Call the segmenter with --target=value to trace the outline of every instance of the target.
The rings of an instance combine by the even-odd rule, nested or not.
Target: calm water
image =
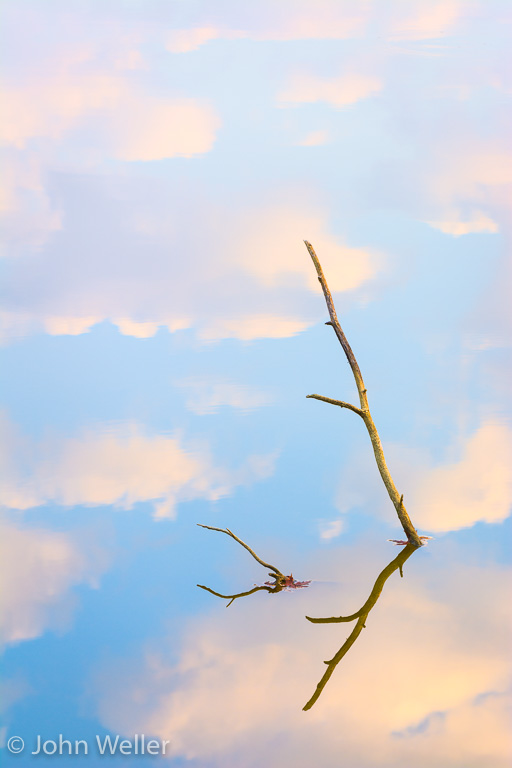
[[[504,768],[508,763],[509,650],[511,437],[507,221],[512,177],[507,149],[506,4],[308,2],[113,2],[12,1],[4,4],[4,73],[7,114],[0,129],[5,157],[1,413],[3,449],[0,522],[2,555],[2,759],[9,768],[38,765],[188,765],[199,768],[340,768]],[[416,552],[387,540],[405,538],[378,472],[364,425],[357,414],[305,397],[314,393],[359,404],[353,377],[334,334],[303,238],[314,244],[332,290],[341,323],[357,357],[394,481],[420,534],[434,538]],[[231,530],[264,564],[231,536],[198,525]],[[352,621],[319,623],[307,619],[353,616]]]

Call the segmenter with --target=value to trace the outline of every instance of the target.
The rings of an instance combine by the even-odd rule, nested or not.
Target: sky
[[[93,766],[155,764],[151,755],[99,755],[95,737],[169,740],[158,764],[199,768],[251,768],[282,765],[363,768],[503,768],[509,764],[510,529],[512,446],[510,415],[510,203],[512,199],[510,4],[500,0],[263,0],[256,4],[199,0],[8,0],[3,5],[1,77],[2,232],[0,324],[1,546],[2,663],[0,744],[5,765],[29,768],[42,759]],[[311,241],[322,263],[341,322],[361,368],[392,476],[419,534],[435,537],[391,576],[361,635],[310,712],[301,709],[353,625],[313,625],[304,617],[352,614],[364,603],[379,572],[395,557],[402,530],[377,470],[367,433],[356,414],[307,398],[311,393],[358,404],[352,373],[334,336],[305,240]],[[230,529],[281,571],[312,583],[305,589],[251,595],[230,605],[195,585],[232,595],[268,580],[267,572],[228,536],[196,527],[197,523]],[[38,740],[58,740],[59,735],[91,745],[89,755],[31,755]],[[8,748],[15,736],[26,742],[22,753]]]

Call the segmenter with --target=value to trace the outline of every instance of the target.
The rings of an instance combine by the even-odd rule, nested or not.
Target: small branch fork
[[[365,628],[368,615],[376,603],[388,578],[398,569],[403,577],[403,565],[418,548],[413,542],[409,542],[401,551],[399,555],[392,561],[388,565],[378,576],[368,599],[360,609],[351,615],[326,618],[316,618],[306,617],[311,623],[337,623],[353,621],[357,619],[357,623],[348,638],[333,658],[325,662],[327,669],[317,686],[313,695],[302,709],[309,710],[316,702],[334,671],[336,667],[358,638],[363,628]]]
[[[229,529],[224,529],[201,524],[196,524],[200,527],[207,529],[224,533],[232,538],[248,551],[256,561],[266,568],[272,571],[271,576],[285,580],[286,577],[282,574],[278,568],[262,560],[244,541],[239,538]]]
[[[203,585],[197,585],[198,587],[207,591],[219,597],[230,600],[226,607],[229,607],[235,599],[249,595],[262,590],[271,593],[279,592],[287,585],[287,578],[279,569],[263,560],[242,540],[238,537],[229,529],[225,529],[201,524],[197,524],[198,526],[209,530],[221,532],[229,536],[247,550],[256,561],[269,570],[268,575],[274,579],[274,583],[260,586],[256,586],[251,590],[233,595],[223,595]]]
[[[328,287],[321,265],[313,247],[308,241],[304,242],[313,262],[325,299],[330,318],[327,325],[331,325],[344,351],[353,374],[359,395],[360,408],[345,402],[314,394],[306,397],[329,403],[355,412],[363,419],[371,440],[375,457],[379,471],[390,498],[396,510],[399,519],[408,541],[416,547],[424,545],[412,523],[403,502],[403,496],[398,493],[386,463],[379,434],[371,415],[368,403],[367,392],[360,369],[354,354],[338,320],[332,296]]]
[[[349,403],[322,396],[317,394],[306,395],[306,398],[316,399],[334,405],[344,408],[348,409],[356,413],[364,419],[364,412],[359,408]]]
[[[213,590],[203,585],[198,585],[198,587],[218,597],[229,600],[226,606],[227,609],[236,599],[253,594],[258,591],[266,591],[269,593],[274,593],[282,591],[283,587],[277,584],[275,587],[267,586],[256,586],[250,590],[232,595],[224,595]],[[268,575],[274,576],[274,574],[270,574]]]

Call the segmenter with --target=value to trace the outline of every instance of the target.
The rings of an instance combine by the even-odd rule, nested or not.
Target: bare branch
[[[231,600],[225,607],[229,607],[235,599],[253,594],[258,591],[266,591],[269,593],[273,593],[277,592],[282,591],[282,587],[278,586],[274,587],[266,586],[256,586],[250,590],[232,595],[225,595],[217,592],[203,585],[197,584],[197,588],[198,587],[216,596],[221,598]]]
[[[379,434],[372,418],[369,408],[366,389],[362,375],[354,354],[339,323],[331,294],[321,266],[313,247],[308,241],[304,241],[315,267],[324,295],[330,318],[330,322],[344,351],[352,371],[358,391],[361,408],[359,412],[364,421],[371,440],[378,469],[408,540],[417,547],[422,547],[423,543],[412,523],[403,503],[403,496],[398,493],[386,463]],[[341,407],[348,407],[348,403]],[[349,409],[354,410],[354,406]],[[319,397],[315,399],[324,399]]]
[[[339,323],[336,312],[332,296],[329,289],[321,266],[313,247],[306,239],[304,242],[313,262],[323,291],[329,314],[332,326],[341,345],[344,351],[354,376],[359,394],[361,409],[366,410],[368,406],[366,395],[366,390],[360,369],[352,350]]]
[[[278,568],[264,561],[242,540],[236,536],[233,532],[229,530],[201,524],[196,524],[200,527],[207,529],[224,533],[232,538],[247,550],[257,562],[269,569],[279,578],[285,579],[285,577]]]
[[[376,603],[382,592],[384,586],[389,576],[398,569],[402,572],[403,565],[412,554],[417,549],[414,544],[408,543],[395,559],[391,561],[378,576],[367,600],[361,608],[353,614],[344,617],[316,618],[306,617],[311,623],[339,623],[352,621],[361,616],[369,613]]]
[[[336,617],[321,619],[305,618],[314,623],[333,623],[350,621],[358,618],[356,625],[342,646],[332,659],[325,662],[327,669],[318,684],[313,695],[302,709],[308,710],[313,706],[321,694],[336,667],[355,642],[366,625],[366,619],[380,596],[387,580],[398,568],[402,576],[403,565],[406,561],[417,549],[414,543],[409,542],[395,559],[379,574],[368,599],[361,609],[350,616],[344,617]]]
[[[338,406],[342,408],[348,409],[356,413],[364,419],[364,414],[362,410],[351,404],[346,402],[318,395],[319,394],[312,394],[305,397],[308,399],[314,399]]]
[[[305,618],[312,623],[318,624],[337,623],[344,623],[353,621],[363,615],[367,615],[367,611],[364,610],[365,606],[354,613],[350,615],[346,616],[333,617],[325,618],[317,618],[306,616]]]
[[[343,645],[334,657],[329,661],[325,662],[327,665],[327,669],[317,686],[313,695],[302,709],[305,711],[309,710],[315,703],[318,699],[335,669],[337,665],[345,655],[355,642],[365,625],[367,614],[363,614],[359,619],[353,630]]]

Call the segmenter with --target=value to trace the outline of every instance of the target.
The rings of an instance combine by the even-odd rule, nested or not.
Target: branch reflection
[[[218,597],[228,600],[230,601],[225,607],[229,607],[236,599],[250,595],[260,591],[266,591],[270,593],[276,593],[281,591],[285,588],[277,582],[274,587],[263,585],[259,586],[255,585],[253,589],[235,594],[231,595],[226,595],[219,593],[208,587],[198,584],[198,587]]]
[[[318,699],[338,664],[356,641],[365,625],[366,619],[379,598],[387,580],[397,569],[403,577],[403,565],[417,549],[416,545],[412,543],[407,543],[398,556],[391,561],[378,576],[367,600],[359,610],[351,615],[326,618],[318,618],[306,617],[311,623],[341,623],[353,621],[357,619],[357,623],[349,636],[336,654],[328,661],[323,662],[327,665],[327,669],[322,677],[314,693],[302,709],[309,710]]]
[[[263,560],[242,540],[238,537],[229,529],[225,529],[199,524],[198,526],[206,529],[224,533],[232,538],[249,552],[255,560],[265,567],[270,569],[269,576],[274,580],[271,582],[266,582],[262,585],[256,585],[250,590],[230,595],[224,595],[215,591],[208,587],[198,584],[198,587],[207,591],[216,596],[230,601],[226,607],[230,606],[234,600],[253,594],[259,591],[266,591],[269,593],[274,594],[284,590],[288,590],[308,587],[311,581],[298,581],[294,579],[292,574],[285,576],[279,569]]]
[[[353,645],[365,627],[368,616],[378,600],[389,577],[396,571],[403,577],[403,567],[405,563],[418,548],[415,543],[396,540],[389,540],[404,547],[398,555],[378,575],[368,598],[361,608],[349,615],[317,618],[306,616],[307,620],[315,624],[328,624],[345,623],[356,621],[354,628],[337,653],[330,660],[323,662],[328,666],[316,687],[315,691],[302,710],[310,710],[322,693],[326,685],[337,666]],[[232,538],[242,546],[263,566],[270,569],[269,575],[273,580],[260,585],[255,585],[252,589],[233,594],[226,595],[218,592],[204,585],[196,585],[200,588],[222,599],[229,601],[226,607],[230,606],[236,599],[249,596],[260,591],[265,591],[271,594],[310,586],[311,581],[296,581],[292,575],[286,576],[277,568],[264,561],[244,542],[228,529],[223,529],[204,525],[200,527],[224,533]],[[432,537],[421,537],[425,540]]]

